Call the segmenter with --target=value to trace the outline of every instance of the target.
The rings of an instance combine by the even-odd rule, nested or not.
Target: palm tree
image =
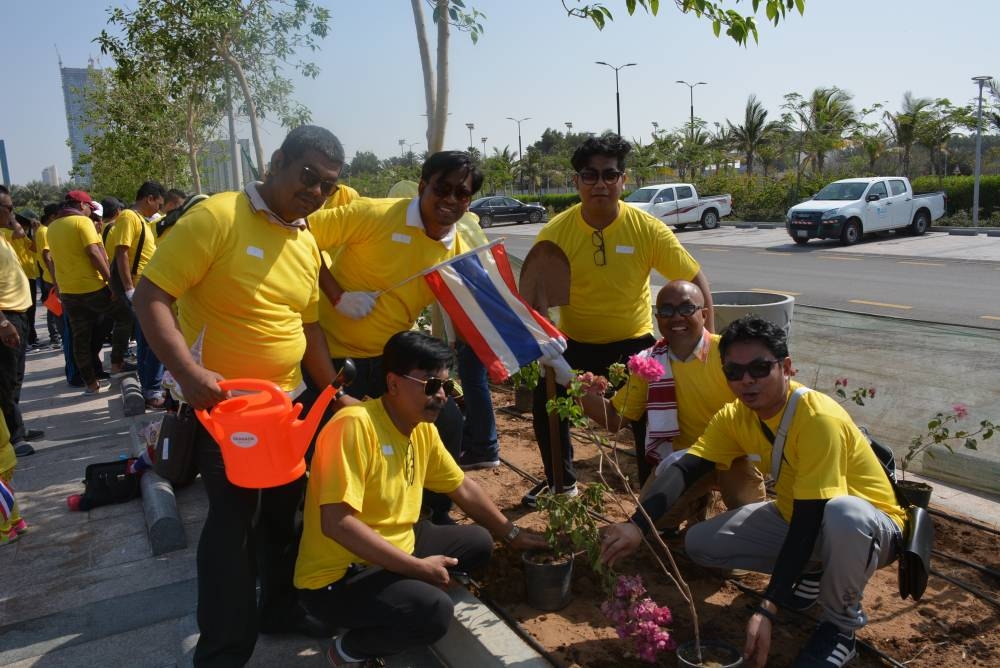
[[[796,94],[786,97],[789,101],[789,107],[801,123],[803,135],[803,149],[809,153],[817,172],[822,174],[827,154],[831,151],[843,148],[846,142],[846,135],[855,123],[857,115],[851,102],[851,95],[835,86],[815,89],[807,100]]]
[[[645,185],[648,180],[655,177],[657,165],[663,161],[656,143],[642,144],[640,140],[633,138],[629,161],[631,176],[639,187]]]
[[[915,98],[911,91],[904,92],[902,108],[898,113],[892,114],[887,111],[884,114],[884,122],[896,145],[900,150],[900,172],[906,176],[910,176],[910,158],[912,147],[917,137],[918,128],[923,121],[926,114],[925,109],[933,104],[929,98]]]
[[[747,177],[751,178],[754,164],[754,158],[758,156],[763,145],[771,141],[773,137],[781,128],[781,124],[774,121],[767,121],[768,112],[756,96],[751,94],[748,98],[745,109],[745,116],[742,124],[735,126],[727,120],[728,130],[733,148],[741,153],[745,159]]]

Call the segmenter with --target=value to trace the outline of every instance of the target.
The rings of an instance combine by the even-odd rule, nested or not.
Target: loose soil
[[[870,621],[857,637],[900,664],[913,668],[936,667],[1000,666],[1000,608],[933,574],[921,602],[899,600],[895,565],[878,571],[867,586],[863,602]],[[572,602],[561,611],[543,613],[526,606],[520,555],[500,548],[483,583],[485,597],[499,605],[560,663],[568,667],[618,667],[645,666],[626,641],[620,640],[598,608],[604,597],[598,580],[581,559],[574,567]],[[753,572],[734,580],[694,564],[683,555],[683,538],[668,542],[694,595],[702,627],[702,638],[723,641],[742,649],[746,622],[769,578]],[[936,549],[991,569],[995,574],[982,573],[946,558],[935,557],[933,567],[944,574],[965,582],[997,601],[1000,597],[1000,536],[935,515]],[[512,411],[513,393],[500,389],[493,391],[502,460],[536,479],[544,475],[529,417]],[[641,573],[655,602],[669,606],[675,619],[672,634],[679,644],[693,637],[691,618],[686,604],[646,548],[619,566],[620,573]],[[521,496],[534,484],[509,465],[496,469],[469,473],[511,518],[524,527],[541,530],[545,527],[539,514],[521,506]],[[784,611],[773,635],[770,667],[788,666],[815,626],[816,607],[800,618]],[[598,452],[594,446],[577,438],[574,443],[577,478],[582,484],[597,481]],[[632,510],[632,503],[620,483],[612,493],[606,515],[619,520]],[[859,646],[858,656],[850,665],[860,667],[896,665]],[[623,430],[619,447],[625,453],[633,448],[628,430]],[[634,458],[622,454],[623,470],[635,476]],[[668,652],[658,665],[675,666],[677,658]]]

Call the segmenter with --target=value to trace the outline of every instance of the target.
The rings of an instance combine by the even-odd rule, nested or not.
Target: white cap
[[[95,201],[89,205],[93,213],[100,217],[103,217],[103,208],[100,203]]]

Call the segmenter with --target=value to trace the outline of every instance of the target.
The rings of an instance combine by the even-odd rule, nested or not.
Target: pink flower
[[[609,386],[608,380],[602,376],[593,374],[592,372],[588,372],[578,375],[577,379],[581,384],[582,388],[587,395],[604,396],[605,393]]]
[[[868,389],[868,394],[870,398],[874,398],[875,394],[876,394],[876,390],[873,386]]]
[[[847,387],[848,383],[848,379],[846,377],[842,377],[835,380],[835,387]]]
[[[653,358],[634,355],[628,359],[628,368],[630,373],[638,376],[647,382],[652,382],[657,380],[664,374],[664,369],[662,365]]]
[[[961,419],[967,417],[968,413],[968,409],[966,405],[962,403],[957,403],[952,406],[956,418]]]

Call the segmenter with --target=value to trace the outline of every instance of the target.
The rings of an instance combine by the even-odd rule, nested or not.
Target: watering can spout
[[[318,396],[308,414],[301,419],[294,418],[301,410],[301,404],[296,404],[293,411],[289,415],[289,427],[290,441],[294,446],[297,452],[301,449],[301,454],[305,454],[312,439],[316,432],[328,406],[333,399],[336,389],[333,385],[330,385]]]

